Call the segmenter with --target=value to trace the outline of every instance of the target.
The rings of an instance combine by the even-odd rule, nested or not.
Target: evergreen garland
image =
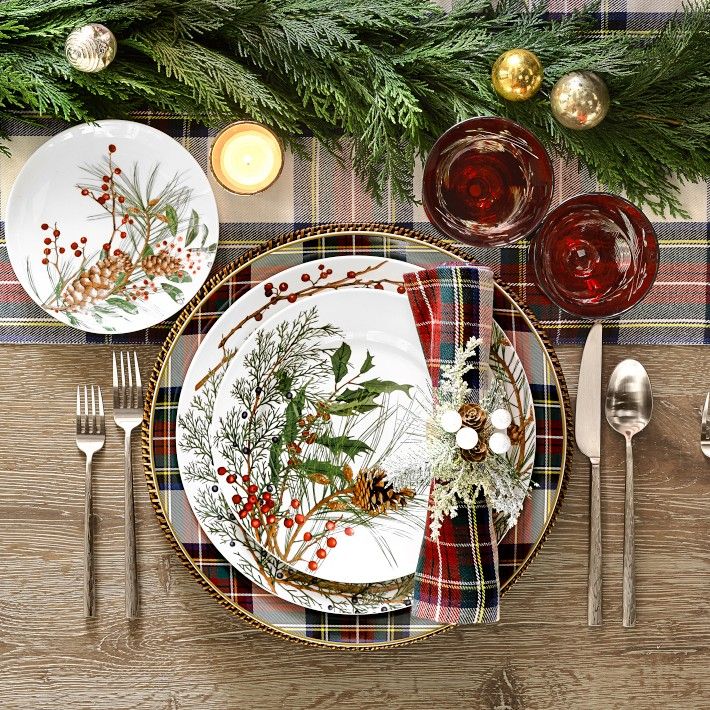
[[[641,39],[630,34],[594,32],[594,15],[584,12],[560,19],[549,18],[541,7],[529,11],[507,0],[492,8],[489,0],[463,0],[448,14],[430,0],[129,0],[117,4],[94,0],[0,0],[0,118],[28,118],[28,112],[76,121],[125,116],[141,107],[163,110],[211,124],[247,117],[272,126],[291,146],[307,130],[338,155],[342,136],[350,139],[354,169],[376,196],[389,183],[400,196],[410,192],[412,159],[427,152],[436,138],[452,124],[474,115],[506,115],[531,129],[547,146],[581,160],[609,191],[624,191],[633,200],[676,215],[684,215],[672,175],[692,181],[710,177],[710,0],[690,5],[662,31]],[[594,130],[574,132],[559,125],[551,114],[548,97],[554,81],[571,70],[594,70],[608,83],[613,105],[607,119]],[[496,96],[489,77],[496,56],[515,46],[535,51],[545,67],[544,87],[534,99],[514,105]],[[63,56],[65,39],[72,28],[97,21],[111,28],[119,42],[118,56],[108,69],[95,75],[71,70]]]

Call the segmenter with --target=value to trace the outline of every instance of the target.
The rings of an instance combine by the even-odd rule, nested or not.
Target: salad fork
[[[701,449],[706,458],[710,458],[710,391],[707,395],[702,413],[701,426]]]
[[[99,387],[92,385],[90,389],[91,395],[89,401],[88,386],[83,386],[83,408],[81,387],[77,387],[76,416],[76,442],[78,449],[86,455],[85,493],[84,524],[84,614],[86,618],[95,617],[95,595],[93,549],[92,479],[92,462],[94,454],[104,447],[105,439],[105,421],[102,395]]]
[[[133,482],[131,452],[131,432],[142,422],[142,386],[136,351],[133,351],[133,364],[129,353],[119,352],[120,369],[117,365],[116,353],[113,353],[113,391],[114,419],[117,426],[124,430],[124,524],[125,546],[125,615],[130,619],[137,617],[139,605],[136,560],[135,522],[133,500]]]

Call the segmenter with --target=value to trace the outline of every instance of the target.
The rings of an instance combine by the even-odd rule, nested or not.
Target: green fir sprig
[[[635,202],[648,204],[656,211],[684,215],[673,176],[692,181],[710,177],[710,56],[706,50],[710,35],[710,0],[692,3],[657,34],[597,33],[593,13],[583,12],[559,19],[549,17],[541,5],[529,10],[510,0],[501,0],[494,9],[488,0],[463,0],[448,14],[431,0],[177,0],[138,0],[109,4],[95,0],[0,0],[0,118],[28,118],[28,112],[74,121],[123,116],[142,108],[171,112],[214,125],[235,118],[250,118],[271,125],[294,148],[299,136],[309,132],[339,157],[348,157],[370,190],[379,197],[389,184],[399,196],[410,196],[412,160],[425,154],[442,131],[462,119],[477,115],[505,115],[529,127],[544,143],[567,157],[579,159],[608,190],[624,191]],[[558,77],[576,68],[596,71],[609,86],[613,106],[606,120],[594,130],[574,132],[559,125],[551,115],[548,96]],[[527,47],[539,56],[545,68],[544,88],[531,101],[508,103],[494,93],[489,77],[496,56],[513,47]],[[110,27],[119,40],[118,57],[100,74],[84,74],[70,68],[63,57],[64,42],[71,28],[97,21]]]

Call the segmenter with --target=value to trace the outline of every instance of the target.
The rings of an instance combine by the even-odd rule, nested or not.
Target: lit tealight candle
[[[218,134],[212,146],[210,161],[213,173],[220,184],[231,192],[246,195],[261,192],[271,185],[279,176],[283,166],[283,147],[277,136],[269,129],[261,124],[253,122],[237,122],[228,126]]]

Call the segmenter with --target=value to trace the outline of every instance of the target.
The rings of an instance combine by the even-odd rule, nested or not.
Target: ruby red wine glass
[[[531,244],[530,255],[539,286],[549,298],[561,308],[574,315],[592,319],[607,318],[618,314],[636,305],[650,289],[657,274],[659,255],[657,238],[649,220],[636,206],[621,197],[602,193],[592,193],[577,196],[566,201],[548,214]]]
[[[437,140],[428,157],[424,171],[422,195],[424,209],[430,221],[445,235],[475,246],[493,247],[512,243],[530,234],[541,221],[549,207],[553,191],[553,173],[550,158],[541,143],[526,129],[510,120],[496,117],[480,117],[466,120],[452,127]]]

